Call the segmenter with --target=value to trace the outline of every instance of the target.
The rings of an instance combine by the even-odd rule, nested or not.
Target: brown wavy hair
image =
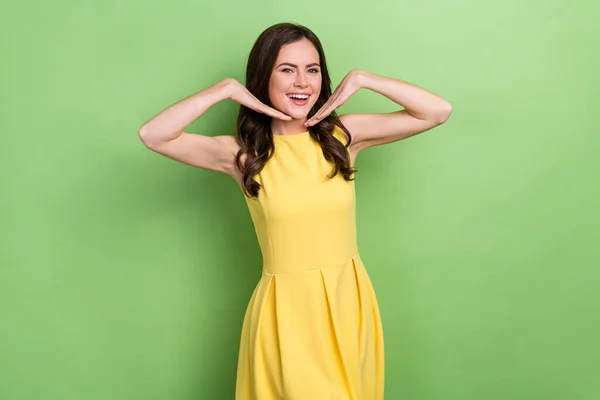
[[[254,44],[248,58],[246,73],[246,88],[261,102],[272,107],[268,92],[270,77],[279,52],[283,46],[306,38],[313,43],[319,53],[322,79],[321,93],[308,115],[310,119],[328,100],[332,94],[330,78],[323,49],[319,39],[311,30],[304,26],[290,23],[281,23],[272,26],[263,31]],[[257,197],[261,185],[253,179],[264,167],[267,162],[273,155],[274,146],[271,128],[271,117],[253,110],[241,104],[237,120],[237,133],[240,149],[236,156],[236,165],[243,174],[242,188],[247,197]],[[341,121],[334,110],[330,115],[307,129],[314,140],[319,142],[326,160],[334,165],[328,177],[333,179],[340,171],[348,182],[353,180],[352,174],[358,171],[350,165],[350,158],[346,149],[351,143],[351,135]],[[345,146],[331,134],[337,125],[348,136]],[[244,165],[240,162],[242,154],[247,154]]]

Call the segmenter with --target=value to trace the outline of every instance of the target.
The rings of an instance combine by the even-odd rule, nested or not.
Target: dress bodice
[[[261,185],[258,198],[246,198],[263,256],[263,270],[272,273],[285,273],[308,270],[341,264],[357,253],[355,210],[355,192],[354,181],[346,181],[340,172],[333,178],[327,177],[333,167],[324,157],[319,143],[313,139],[308,132],[290,135],[274,135],[274,154],[255,179]],[[337,125],[332,134],[345,145],[346,139],[342,130]]]

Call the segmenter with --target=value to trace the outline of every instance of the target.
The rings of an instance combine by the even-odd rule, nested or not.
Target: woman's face
[[[269,97],[273,107],[295,119],[305,120],[310,111],[320,95],[322,79],[318,51],[308,39],[305,38],[299,41],[285,45],[281,48],[272,71],[269,83]]]

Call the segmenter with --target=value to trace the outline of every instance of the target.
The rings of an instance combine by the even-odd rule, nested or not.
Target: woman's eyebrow
[[[288,62],[284,62],[277,66],[277,68],[282,66],[285,65],[290,66],[296,68],[298,68],[298,66],[294,64]],[[318,66],[320,67],[319,63],[310,63],[312,64],[308,64],[306,67]]]

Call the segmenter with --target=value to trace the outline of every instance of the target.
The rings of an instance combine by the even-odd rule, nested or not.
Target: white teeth
[[[307,95],[303,95],[291,94],[287,96],[295,99],[305,100],[308,99],[309,96]]]

